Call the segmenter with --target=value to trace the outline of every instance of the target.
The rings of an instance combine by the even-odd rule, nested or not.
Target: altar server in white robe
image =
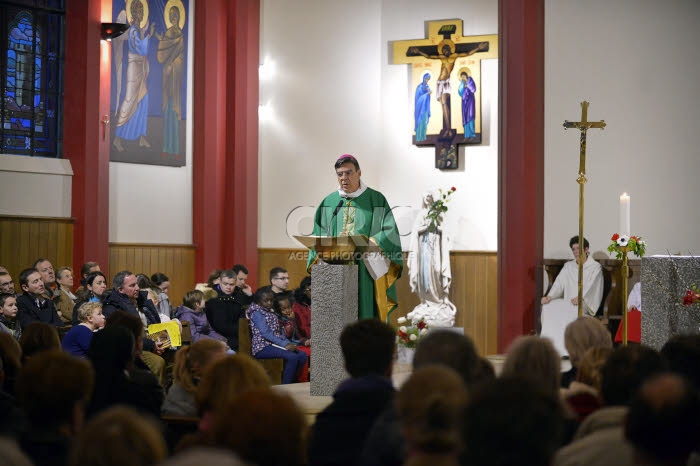
[[[583,309],[584,315],[594,317],[602,301],[604,283],[601,265],[589,256],[589,241],[584,238],[583,254],[581,256],[578,235],[570,239],[570,247],[574,256],[574,260],[566,262],[549,292],[541,301],[543,305],[541,316],[542,330],[540,334],[553,340],[556,350],[563,356],[567,355],[563,336],[566,325],[578,317],[578,261],[580,256],[584,262],[583,267],[583,296],[584,302]]]

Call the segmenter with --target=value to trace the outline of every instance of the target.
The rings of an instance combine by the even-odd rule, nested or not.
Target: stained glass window
[[[0,101],[0,153],[33,156],[62,157],[62,120],[64,36],[65,13],[63,0],[16,0],[12,2],[4,2],[0,7],[0,82],[3,97]]]

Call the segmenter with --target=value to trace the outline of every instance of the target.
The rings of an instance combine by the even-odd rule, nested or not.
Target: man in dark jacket
[[[480,358],[473,342],[469,337],[447,329],[435,329],[422,338],[416,349],[412,364],[414,369],[419,369],[433,364],[444,365],[456,371],[463,379],[466,387],[471,391],[475,386],[495,378],[493,370],[489,362]],[[366,466],[400,466],[404,464],[407,458],[406,443],[402,434],[397,410],[394,404],[389,404],[378,417],[367,436],[359,464]]]
[[[60,296],[60,291],[56,282],[56,276],[51,262],[45,258],[39,258],[34,262],[34,267],[40,274],[45,288],[44,295],[55,303],[56,305]]]
[[[19,278],[20,286],[24,293],[17,298],[18,311],[17,318],[19,323],[22,328],[33,322],[42,322],[59,327],[64,325],[57,313],[52,301],[45,296],[45,287],[40,272],[33,268],[29,268],[21,272]]]
[[[340,384],[333,396],[333,402],[317,416],[316,421],[311,431],[308,457],[310,466],[352,466],[360,464],[360,454],[367,435],[377,417],[393,399],[395,391],[391,379],[395,341],[395,333],[391,327],[377,319],[364,319],[346,326],[339,337],[346,368],[351,377]]]
[[[103,314],[107,318],[117,310],[121,310],[140,318],[142,313],[145,317],[144,329],[149,325],[160,323],[160,318],[153,302],[147,297],[148,293],[139,289],[136,277],[132,272],[126,270],[117,273],[113,280],[114,288],[106,294],[103,304]],[[143,350],[161,355],[164,351],[162,344],[144,337],[143,342]]]
[[[206,302],[205,311],[208,320],[212,328],[227,339],[229,347],[238,353],[239,347],[239,340],[238,336],[239,328],[239,319],[245,318],[245,310],[252,301],[252,292],[249,286],[243,288],[235,285],[240,281],[237,276],[243,271],[225,270],[220,274],[220,283],[215,287],[219,296]],[[242,283],[245,286],[245,278]]]

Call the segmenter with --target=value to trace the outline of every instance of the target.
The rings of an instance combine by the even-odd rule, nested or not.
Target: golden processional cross
[[[571,122],[567,120],[563,123],[564,129],[577,128],[580,132],[580,154],[579,171],[577,181],[579,184],[579,234],[578,232],[579,246],[578,275],[578,316],[581,318],[584,304],[583,297],[583,260],[581,260],[585,254],[583,230],[584,222],[584,186],[587,181],[585,168],[586,156],[586,137],[588,128],[604,129],[606,124],[603,120],[596,122],[589,122],[587,119],[587,113],[589,102],[583,101],[581,104],[582,110],[581,121],[577,122]]]

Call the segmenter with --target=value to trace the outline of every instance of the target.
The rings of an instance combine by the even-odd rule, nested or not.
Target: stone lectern
[[[341,381],[347,378],[339,339],[342,329],[349,323],[356,321],[358,317],[358,267],[355,263],[362,259],[362,253],[371,250],[364,235],[335,237],[295,236],[298,241],[308,248],[315,248],[319,260],[313,266],[311,271],[312,305],[311,325],[312,337],[312,362],[310,384],[310,395],[315,396],[331,396]]]
[[[642,258],[641,275],[642,320],[641,325],[641,343],[659,351],[669,339],[677,335],[700,333],[698,318],[700,314],[697,304],[692,306],[684,306],[681,301],[687,290],[693,285],[700,285],[700,258],[689,256],[655,255]]]

